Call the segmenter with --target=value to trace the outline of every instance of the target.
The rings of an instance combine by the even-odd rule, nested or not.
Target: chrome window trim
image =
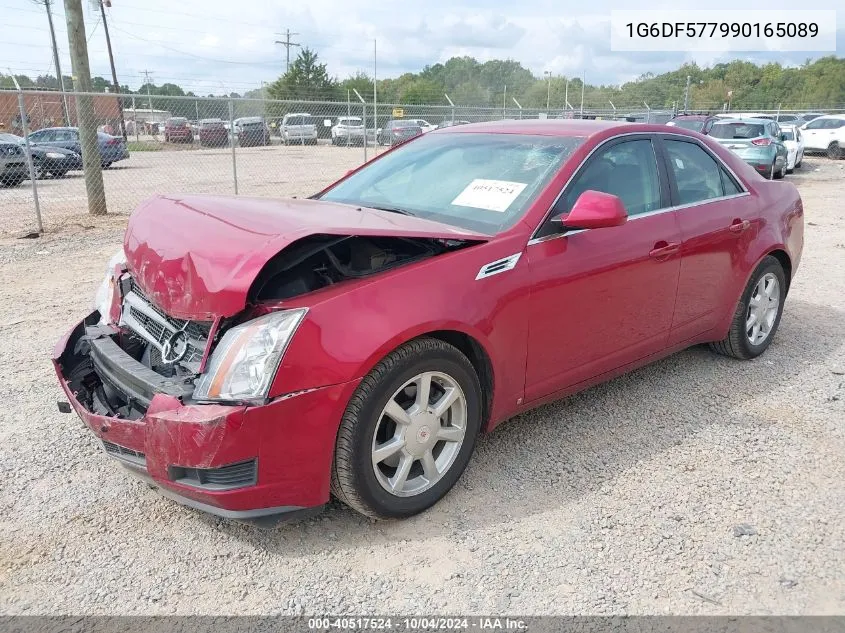
[[[637,219],[708,203],[742,197],[749,196],[750,192],[731,167],[695,138],[669,131],[670,132],[625,132],[606,139],[591,150],[574,171],[555,198],[541,221],[535,229],[525,246],[529,246],[562,237],[570,236],[590,229],[582,229],[539,237],[535,237],[550,216],[552,210],[581,169],[593,155],[597,151],[611,141],[630,136],[649,136],[650,140],[654,142],[654,135],[673,136],[684,141],[694,143],[706,152],[722,167],[730,174],[741,190],[739,193],[655,210],[627,217],[629,222]],[[655,155],[656,160],[660,159]]]
[[[647,212],[633,216],[629,216],[627,222],[631,222],[643,218],[650,217],[661,214],[681,210],[714,202],[750,196],[749,192],[745,191],[737,194],[733,194],[705,200],[668,207]],[[572,231],[559,233],[537,238],[533,238],[526,244],[529,246],[558,238],[571,236],[592,229],[578,229]]]

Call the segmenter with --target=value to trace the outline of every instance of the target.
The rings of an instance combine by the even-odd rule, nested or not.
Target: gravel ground
[[[78,218],[38,240],[0,239],[0,331],[4,338],[0,370],[0,542],[0,612],[10,614],[190,614],[345,613],[678,614],[832,614],[845,612],[845,425],[845,293],[845,163],[811,158],[794,178],[804,197],[807,223],[805,253],[775,341],[764,357],[753,362],[732,361],[698,347],[579,395],[516,418],[483,439],[457,488],[432,510],[408,521],[373,523],[334,503],[316,518],[264,531],[220,520],[177,506],[134,479],[108,458],[75,416],[57,414],[55,400],[61,396],[48,360],[51,345],[89,306],[106,261],[117,248],[126,217]]]

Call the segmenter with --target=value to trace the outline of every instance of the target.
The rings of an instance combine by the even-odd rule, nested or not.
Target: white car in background
[[[363,144],[364,138],[364,131],[362,118],[353,116],[337,117],[337,122],[331,129],[331,141],[332,145]]]
[[[422,130],[423,134],[434,130],[439,126],[431,124],[425,120],[421,119],[408,119],[408,121],[416,123]]]
[[[830,158],[845,158],[845,115],[826,115],[815,118],[800,128],[804,137],[805,151],[824,152]]]
[[[804,138],[800,129],[793,125],[783,124],[779,124],[780,129],[783,136],[783,142],[787,149],[787,165],[786,170],[788,174],[796,168],[800,168],[803,160],[804,148]]]

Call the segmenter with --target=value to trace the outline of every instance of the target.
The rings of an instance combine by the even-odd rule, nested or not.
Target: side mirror
[[[592,229],[619,226],[627,221],[627,213],[621,200],[617,196],[592,190],[587,190],[581,194],[568,214],[562,214],[551,220],[565,229]]]

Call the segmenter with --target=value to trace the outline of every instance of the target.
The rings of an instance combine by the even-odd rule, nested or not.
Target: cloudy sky
[[[460,3],[433,0],[417,3],[391,3],[380,0],[359,0],[353,3],[325,0],[301,2],[267,3],[221,0],[113,0],[108,15],[120,82],[136,89],[144,80],[144,70],[150,71],[154,83],[172,82],[199,93],[245,92],[277,77],[284,69],[284,47],[274,43],[287,28],[299,34],[292,39],[317,51],[332,75],[342,78],[359,70],[372,75],[374,39],[377,43],[378,77],[390,77],[463,54],[481,59],[515,58],[541,77],[545,71],[577,77],[586,71],[588,83],[621,83],[647,72],[659,73],[674,68],[689,58],[708,65],[726,58],[721,53],[619,53],[610,51],[609,16],[612,9],[631,9],[631,3],[605,0],[582,3],[541,0],[518,2],[511,0],[465,0]],[[54,72],[44,9],[33,0],[0,0],[3,28],[0,32],[0,69],[33,76]],[[89,0],[83,0],[92,73],[109,77],[106,46],[98,11],[93,10]],[[55,0],[54,17],[64,73],[71,74],[63,2]],[[795,53],[738,54],[753,61],[774,60],[793,65],[825,53],[799,52]],[[741,8],[765,11],[797,8],[792,0],[747,1]],[[689,0],[654,1],[643,9],[701,9],[703,4]],[[845,54],[845,9],[837,13],[837,46],[839,56]],[[717,20],[720,8],[738,8],[729,0],[705,3]],[[841,0],[818,0],[806,9],[835,9]]]

